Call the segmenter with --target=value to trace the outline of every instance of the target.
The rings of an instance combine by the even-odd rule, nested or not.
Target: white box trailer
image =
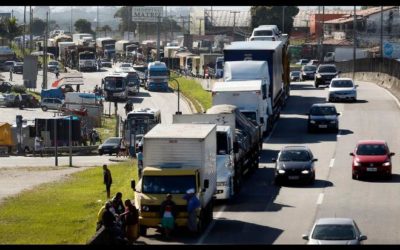
[[[252,81],[245,81],[223,82],[216,82],[212,90],[212,105],[228,104],[233,105],[238,107],[241,113],[261,126],[264,134],[267,130],[267,126],[266,122],[268,118],[267,109],[267,97],[266,88],[263,89],[263,84],[262,80],[254,80]]]
[[[79,41],[84,37],[92,37],[93,40],[93,38],[92,34],[86,33],[75,33],[77,34],[73,34],[73,43],[74,41],[75,45],[79,45]]]
[[[73,42],[60,42],[58,43],[59,51],[59,56],[58,60],[62,60],[65,56],[65,49],[69,47],[70,46],[72,46],[76,44]]]

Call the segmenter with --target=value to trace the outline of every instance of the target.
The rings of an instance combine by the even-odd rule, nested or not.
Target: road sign
[[[163,7],[161,6],[144,6],[142,7],[133,7],[132,10],[132,21],[137,22],[157,22],[158,17],[162,17],[163,15]]]
[[[28,55],[24,57],[23,71],[23,75],[24,85],[26,88],[36,88],[36,84],[38,71],[38,60],[37,56]]]

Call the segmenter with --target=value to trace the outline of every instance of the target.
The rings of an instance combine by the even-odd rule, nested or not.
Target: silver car
[[[43,98],[41,101],[41,105],[40,105],[43,111],[46,111],[50,109],[55,110],[60,110],[63,104],[63,100],[56,98]]]
[[[305,234],[302,237],[303,239],[308,241],[307,244],[314,245],[360,245],[362,241],[366,240],[368,237],[362,234],[354,220],[349,218],[319,218],[315,223],[309,235]]]
[[[355,102],[357,101],[357,84],[356,86],[351,78],[333,78],[329,86],[328,95],[327,101],[330,102],[341,100],[347,100]]]

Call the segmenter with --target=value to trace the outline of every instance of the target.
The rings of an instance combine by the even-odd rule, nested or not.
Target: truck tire
[[[146,236],[147,234],[147,227],[146,226],[142,226],[142,224],[139,228],[140,234],[140,236]]]

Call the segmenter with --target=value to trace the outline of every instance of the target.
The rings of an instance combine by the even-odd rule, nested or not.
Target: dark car
[[[317,69],[317,66],[313,65],[304,65],[301,69],[300,79],[301,81],[308,80],[313,80],[315,78],[315,74]]]
[[[322,64],[318,66],[318,67],[315,74],[314,83],[315,88],[317,88],[321,85],[329,85],[332,79],[336,77],[340,72],[338,72],[336,66],[333,64]]]
[[[275,184],[280,185],[284,181],[302,181],[311,184],[313,184],[315,180],[315,169],[314,162],[318,160],[314,158],[314,157],[311,151],[308,147],[304,146],[285,146],[279,153],[277,159],[272,159],[273,162],[276,162],[275,167]]]
[[[7,92],[11,92],[11,89],[13,85],[11,83],[4,81],[0,83],[0,92],[4,93]]]
[[[118,154],[119,152],[122,138],[120,137],[111,137],[107,139],[106,139],[104,143],[99,146],[98,149],[99,155],[107,154],[111,155],[114,154]]]
[[[23,71],[23,63],[19,62],[18,62],[13,66],[12,71],[13,69],[13,73],[21,73],[22,75]]]
[[[388,179],[392,179],[392,165],[391,158],[396,153],[390,152],[389,148],[386,142],[382,140],[364,140],[358,142],[353,152],[349,153],[353,157],[352,164],[352,179],[358,179],[361,177],[369,175],[380,175],[385,177]]]
[[[290,80],[293,81],[299,81],[300,79],[300,71],[291,71],[290,74]]]
[[[48,70],[49,72],[53,72],[57,69],[58,71],[60,68],[59,63],[56,61],[50,61],[48,64]]]
[[[3,71],[10,71],[10,69],[11,69],[15,66],[16,62],[14,61],[6,61],[0,65],[0,69]]]
[[[308,117],[308,132],[313,132],[316,130],[331,130],[337,133],[339,129],[339,125],[338,116],[340,115],[333,104],[325,103],[327,104],[313,104],[310,109],[309,113],[307,113]]]
[[[112,62],[110,60],[106,59],[101,59],[101,67],[105,67],[112,68]]]

